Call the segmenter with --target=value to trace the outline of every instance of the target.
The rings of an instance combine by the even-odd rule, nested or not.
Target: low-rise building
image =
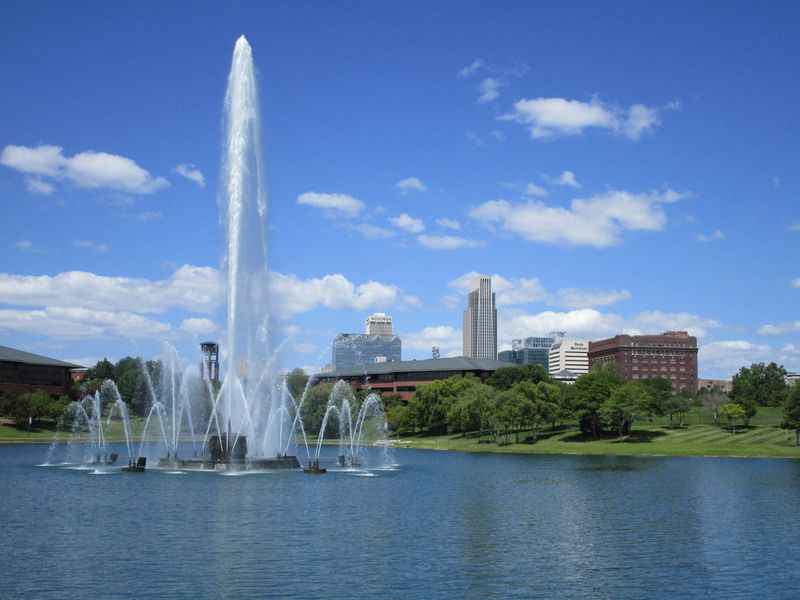
[[[337,369],[331,373],[323,373],[318,376],[318,381],[332,383],[341,379],[349,382],[354,389],[370,389],[382,394],[393,394],[398,395],[405,400],[409,400],[419,385],[455,376],[472,375],[485,382],[487,378],[499,368],[508,366],[507,363],[489,359],[476,359],[464,357],[447,358],[376,363],[369,364],[360,369]]]
[[[728,379],[704,379],[698,378],[697,390],[700,391],[704,390],[711,391],[716,391],[727,394],[732,391],[732,380]]]
[[[659,335],[620,335],[604,340],[589,342],[588,356],[590,369],[609,364],[614,365],[618,373],[626,380],[635,380],[662,377],[670,380],[675,391],[697,391],[697,339],[684,331],[669,331]]]
[[[568,340],[564,339],[556,342],[550,347],[549,354],[549,373],[552,376],[561,371],[566,370],[578,376],[588,373],[589,368],[588,349],[588,342],[577,340]]]
[[[549,350],[544,348],[527,348],[523,347],[516,350],[509,350],[501,351],[498,355],[498,359],[503,362],[520,365],[541,365],[547,372],[548,368],[548,356]]]
[[[794,385],[800,383],[800,372],[790,372],[786,374],[785,379],[787,385]]]
[[[41,390],[55,396],[69,393],[72,382],[71,371],[84,368],[79,365],[31,353],[0,345],[0,393],[18,394]]]

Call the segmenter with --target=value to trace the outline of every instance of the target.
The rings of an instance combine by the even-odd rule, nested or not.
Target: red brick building
[[[644,335],[638,336],[620,335],[607,339],[589,343],[589,363],[590,369],[607,364],[613,364],[620,375],[627,380],[635,380],[662,377],[670,380],[675,391],[697,391],[698,374],[697,363],[697,339],[684,331],[669,331],[659,335]]]
[[[38,390],[42,390],[54,396],[68,393],[72,384],[71,371],[75,369],[82,369],[82,366],[2,346],[0,346],[0,393],[19,394]]]
[[[342,370],[331,373],[322,373],[317,381],[333,383],[341,379],[349,382],[354,389],[368,389],[383,394],[393,394],[401,396],[403,400],[410,400],[418,385],[455,376],[474,375],[484,382],[497,368],[513,366],[508,363],[487,359],[475,359],[463,357],[374,363],[357,370]]]

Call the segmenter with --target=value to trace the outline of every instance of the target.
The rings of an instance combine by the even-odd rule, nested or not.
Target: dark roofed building
[[[418,360],[367,364],[361,369],[342,369],[320,375],[318,381],[332,383],[341,379],[349,382],[354,389],[370,388],[379,393],[396,394],[407,400],[411,398],[418,385],[454,376],[473,375],[484,381],[497,369],[512,366],[507,363],[489,359],[476,359],[464,357],[453,357],[453,358]]]
[[[14,394],[42,390],[52,395],[59,395],[68,393],[72,382],[71,370],[83,368],[78,365],[0,345],[0,393],[10,393]]]

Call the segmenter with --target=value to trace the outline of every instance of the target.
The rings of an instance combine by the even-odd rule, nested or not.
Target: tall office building
[[[392,336],[392,317],[383,313],[375,313],[366,318],[366,322],[365,333],[368,335],[381,335]]]
[[[512,350],[501,351],[498,355],[498,359],[504,362],[526,365],[539,364],[547,371],[549,367],[548,361],[550,349],[554,340],[550,337],[529,337],[524,339],[516,339],[512,340]]]
[[[570,340],[562,339],[554,343],[551,347],[549,353],[549,371],[550,375],[555,375],[560,372],[566,370],[578,376],[588,373],[589,368],[588,349],[588,343],[584,341]]]
[[[401,340],[398,336],[373,335],[350,333],[341,333],[335,337],[332,348],[332,367],[334,371],[345,370],[361,369],[370,364],[385,362],[401,362]]]
[[[491,277],[480,277],[478,288],[469,293],[467,307],[464,312],[463,323],[463,356],[470,358],[497,360],[497,312],[495,304],[495,295],[491,290]]]

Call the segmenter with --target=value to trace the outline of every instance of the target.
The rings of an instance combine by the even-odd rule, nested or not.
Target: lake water
[[[477,455],[397,449],[398,470],[308,476],[296,473],[225,476],[200,472],[180,475],[162,473],[93,475],[86,471],[33,466],[45,460],[44,446],[0,446],[0,597],[34,599],[149,598],[406,598],[798,598],[800,589],[800,462],[788,460]]]

